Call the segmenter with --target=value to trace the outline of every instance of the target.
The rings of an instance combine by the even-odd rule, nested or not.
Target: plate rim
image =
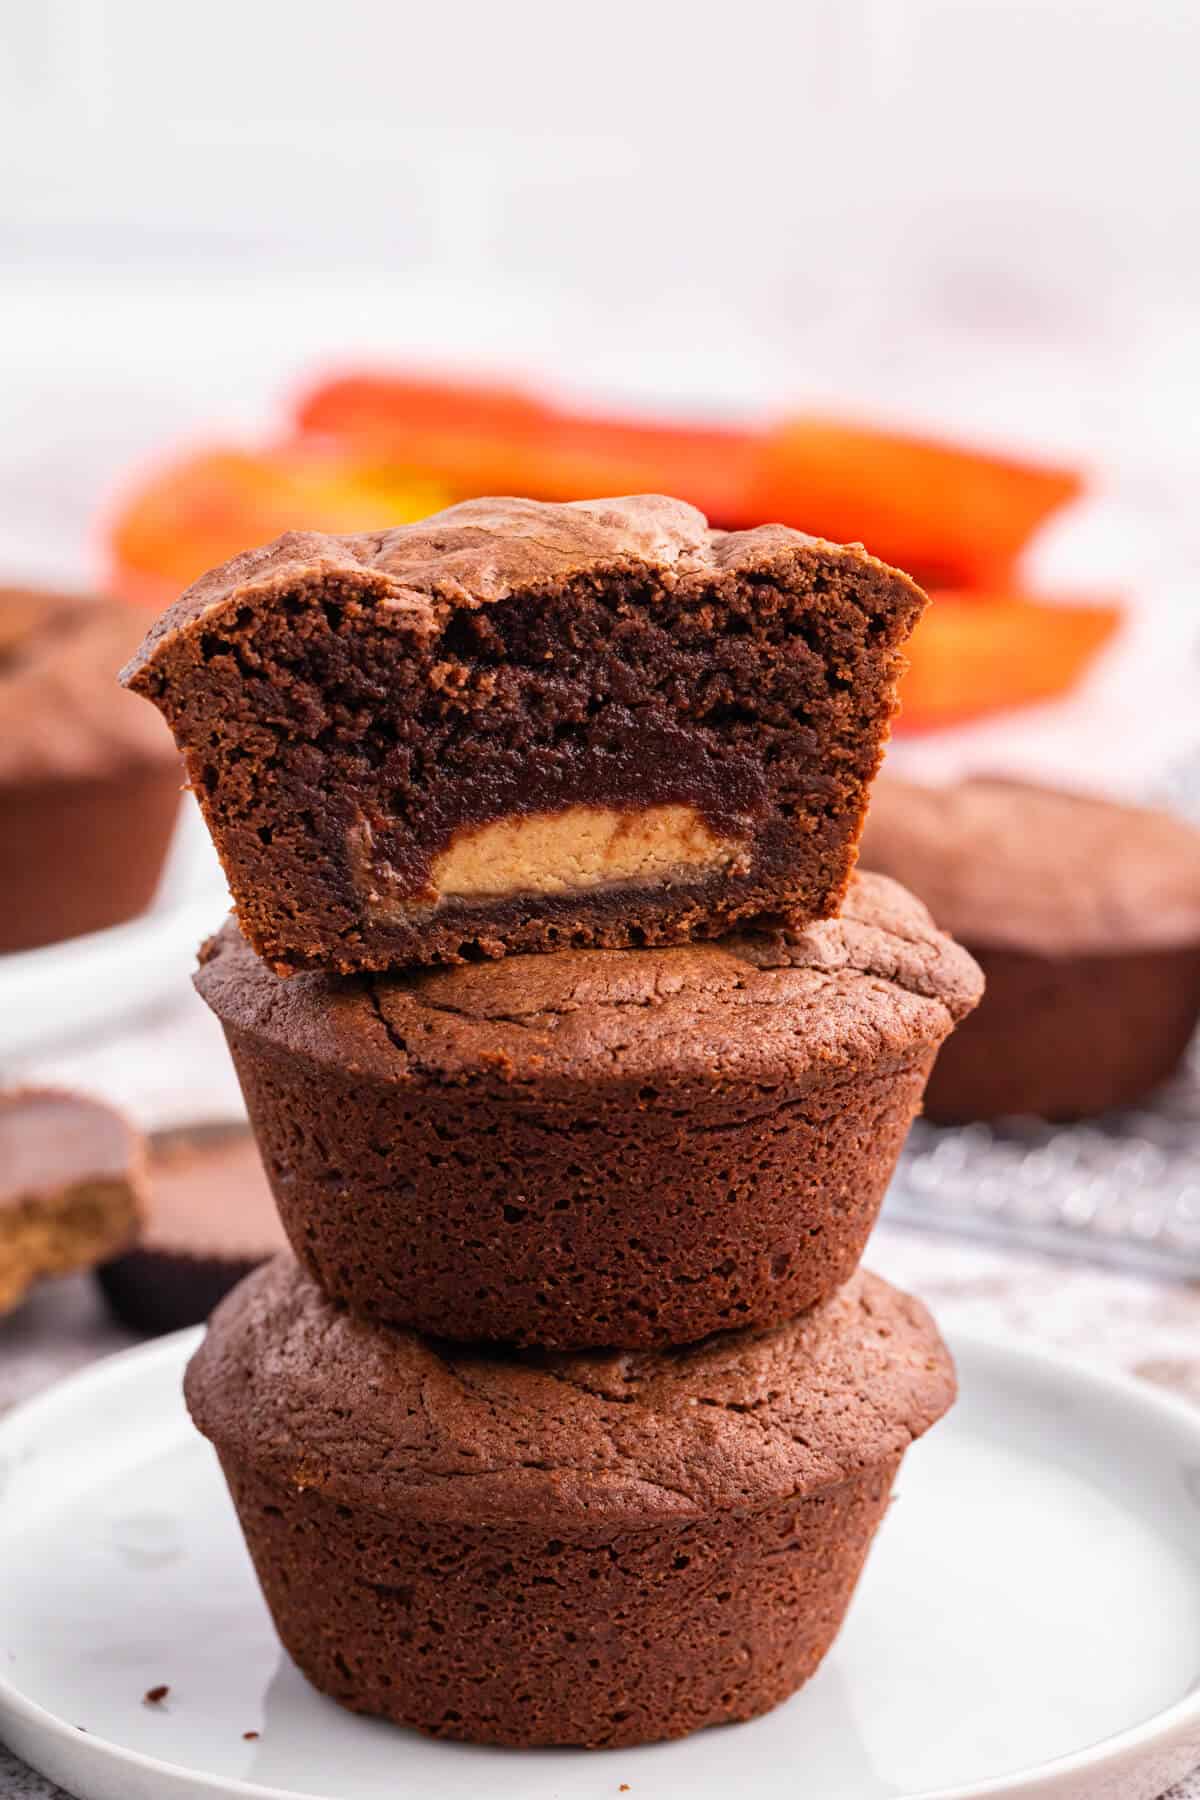
[[[1027,1341],[1013,1333],[968,1327],[947,1327],[943,1334],[955,1359],[977,1356],[1018,1374],[1024,1369],[1088,1391],[1089,1397],[1131,1407],[1191,1436],[1200,1454],[1200,1407],[1184,1398],[1124,1372],[1099,1367],[1057,1347]],[[916,1800],[1016,1800],[1024,1794],[1050,1797],[1061,1783],[1065,1791],[1081,1776],[1111,1772],[1130,1756],[1172,1742],[1191,1727],[1200,1743],[1200,1686],[1138,1724],[1059,1757],[965,1785],[924,1790]],[[147,1776],[166,1776],[181,1790],[190,1785],[198,1798],[221,1792],[238,1800],[298,1800],[295,1791],[234,1777],[216,1777],[79,1730],[26,1695],[0,1669],[0,1726],[14,1719],[54,1741],[68,1754],[81,1752],[114,1767],[136,1768]],[[0,1421],[0,1453],[8,1439],[85,1394],[87,1389],[155,1363],[181,1365],[204,1337],[206,1326],[196,1326],[123,1349],[77,1370],[12,1408]],[[308,1800],[339,1800],[336,1794],[321,1794]]]

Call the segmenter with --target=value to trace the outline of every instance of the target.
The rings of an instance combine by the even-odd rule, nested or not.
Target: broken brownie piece
[[[228,876],[245,936],[280,973],[315,966],[346,972],[576,946],[658,944],[719,935],[735,921],[779,913],[801,922],[834,914],[846,889],[867,799],[893,713],[901,647],[925,603],[919,588],[857,547],[838,547],[777,525],[739,533],[712,532],[695,508],[653,495],[564,505],[501,498],[465,502],[416,525],[353,538],[293,533],[202,578],[157,624],[123,679],[161,708],[175,733]]]
[[[127,1247],[139,1230],[144,1203],[144,1154],[141,1139],[130,1124],[110,1106],[79,1094],[51,1089],[23,1088],[0,1092],[0,1314],[11,1310],[39,1279],[85,1269]]]

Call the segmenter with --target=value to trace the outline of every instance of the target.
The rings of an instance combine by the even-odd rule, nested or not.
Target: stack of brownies
[[[856,1266],[940,1042],[980,997],[979,971],[905,891],[883,877],[852,878],[856,840],[888,728],[903,644],[924,603],[912,582],[867,555],[778,527],[717,533],[688,505],[654,496],[564,506],[481,499],[404,529],[349,539],[293,534],[204,578],[160,621],[124,678],[167,715],[228,874],[238,914],[203,950],[198,986],[223,1024],[294,1256],[269,1262],[223,1302],[187,1375],[190,1411],[217,1448],[281,1640],[315,1685],[347,1706],[450,1737],[514,1744],[626,1745],[751,1716],[782,1700],[813,1672],[837,1631],[905,1450],[951,1403],[954,1370],[925,1309]]]

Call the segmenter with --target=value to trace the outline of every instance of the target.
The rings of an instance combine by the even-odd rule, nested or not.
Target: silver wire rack
[[[1147,1105],[1074,1126],[1053,1127],[1032,1119],[945,1129],[917,1121],[888,1194],[886,1218],[908,1224],[958,1232],[1028,1248],[1063,1252],[1180,1277],[1200,1278],[1200,1041],[1175,1080]]]

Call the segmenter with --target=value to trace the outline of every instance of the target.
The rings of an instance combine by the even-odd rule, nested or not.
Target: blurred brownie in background
[[[861,846],[862,864],[907,884],[926,902],[937,923],[965,945],[985,971],[985,998],[940,1051],[925,1095],[926,1116],[947,1123],[1025,1113],[1065,1122],[1138,1101],[1175,1071],[1200,1017],[1200,832],[1168,815],[1017,782],[979,779],[939,788],[917,786],[885,776],[876,785]]]
[[[117,672],[147,624],[146,614],[122,603],[18,588],[0,588],[0,852],[5,872],[0,888],[0,953],[29,949],[118,924],[145,910],[155,892],[179,807],[182,771],[168,732],[117,685]]]
[[[25,1088],[0,1093],[0,1313],[12,1309],[38,1280],[89,1268],[131,1242],[137,1234],[143,1209],[145,1185],[143,1142],[119,1112],[99,1101],[61,1090]]]
[[[836,914],[848,883],[867,798],[895,707],[902,647],[926,602],[913,582],[856,547],[835,546],[778,525],[737,533],[712,531],[696,509],[658,494],[557,505],[508,498],[468,501],[411,526],[351,538],[293,533],[204,577],[159,621],[123,678],[162,710],[177,737],[252,947],[281,975],[303,967],[345,972],[496,957],[509,952],[658,945],[723,935],[735,922],[773,914],[799,923]]]
[[[157,1133],[150,1139],[147,1217],[138,1243],[98,1270],[100,1284],[117,1319],[135,1330],[156,1334],[203,1322],[227,1292],[257,1265],[284,1247],[286,1240],[253,1137],[242,1123],[205,1123]]]

